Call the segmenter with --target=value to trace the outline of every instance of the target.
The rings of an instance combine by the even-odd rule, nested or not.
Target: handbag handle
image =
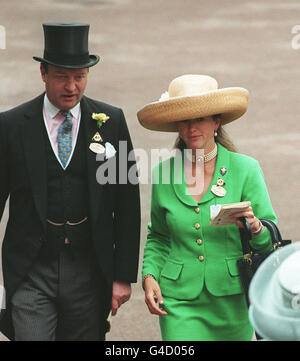
[[[280,247],[291,243],[291,240],[282,240],[282,237],[278,228],[276,224],[272,221],[268,219],[260,219],[261,223],[266,227],[267,227],[270,233],[271,237],[272,245],[274,250]],[[240,217],[239,220],[243,223],[244,227],[243,229],[240,229],[240,233],[243,253],[245,255],[250,254],[253,250],[249,242],[252,238],[252,234],[249,222],[247,218],[245,217]]]
[[[240,229],[240,235],[242,246],[242,250],[244,255],[250,254],[252,250],[251,249],[249,241],[252,239],[252,234],[250,225],[248,220],[247,217],[239,217],[239,219],[242,223],[244,227],[245,228]]]
[[[267,227],[271,235],[272,245],[274,250],[275,250],[279,247],[284,246],[291,243],[291,240],[283,240],[279,230],[277,226],[273,221],[266,219],[260,219],[263,225]]]
[[[267,219],[260,219],[261,223],[268,228],[269,231],[271,235],[272,242],[273,246],[274,244],[282,241],[282,238],[279,230],[276,224],[273,222]]]

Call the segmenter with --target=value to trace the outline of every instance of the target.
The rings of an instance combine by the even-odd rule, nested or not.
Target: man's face
[[[88,68],[78,69],[70,69],[64,68],[48,65],[48,72],[46,73],[44,68],[41,64],[41,72],[42,80],[44,81],[46,93],[50,102],[56,107],[61,110],[68,110],[74,107],[78,103],[80,102],[83,96],[87,83]]]

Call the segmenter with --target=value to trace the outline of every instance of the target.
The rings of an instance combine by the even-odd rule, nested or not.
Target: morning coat
[[[125,119],[122,110],[113,106],[93,100],[85,96],[81,99],[81,121],[80,126],[84,127],[85,134],[87,174],[89,197],[89,219],[91,227],[92,240],[99,266],[99,271],[106,284],[101,292],[106,292],[106,306],[108,312],[111,302],[112,281],[116,280],[129,283],[136,282],[137,277],[140,231],[140,203],[138,183],[128,182],[122,173],[122,182],[119,182],[119,158],[125,170],[130,171],[136,164],[133,156],[128,161],[128,154],[133,149]],[[0,220],[2,216],[6,201],[9,196],[9,216],[2,247],[2,265],[7,309],[0,321],[0,330],[10,338],[14,337],[11,327],[9,304],[11,297],[31,267],[46,239],[47,198],[46,147],[44,135],[43,105],[44,93],[33,100],[0,114]],[[100,177],[99,166],[105,166],[106,158],[100,161],[96,159],[96,154],[88,149],[93,137],[99,131],[104,142],[110,142],[117,151],[115,157],[109,161],[115,162],[117,167],[116,181],[111,184],[98,184],[96,175]],[[99,129],[96,122],[92,117],[92,113],[104,113],[111,118]],[[119,141],[125,141],[126,151],[119,152]]]

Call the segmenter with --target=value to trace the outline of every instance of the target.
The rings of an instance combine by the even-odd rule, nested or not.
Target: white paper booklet
[[[241,202],[221,205],[211,206],[211,225],[214,226],[224,226],[232,224],[236,223],[234,219],[230,218],[230,215],[241,212],[245,211],[251,204],[250,200],[249,201]]]

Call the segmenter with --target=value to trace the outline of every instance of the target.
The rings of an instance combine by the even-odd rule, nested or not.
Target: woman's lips
[[[193,136],[189,136],[190,141],[191,140],[195,140],[199,139],[201,135],[191,135]]]

